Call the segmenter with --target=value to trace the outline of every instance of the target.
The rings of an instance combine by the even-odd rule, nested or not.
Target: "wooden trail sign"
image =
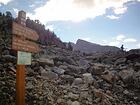
[[[17,62],[16,79],[16,105],[25,105],[25,65],[30,65],[31,63],[31,53],[28,52],[32,52],[34,53],[39,51],[39,45],[34,42],[37,41],[39,37],[37,33],[33,30],[27,27],[26,26],[26,13],[23,11],[19,11],[18,16],[18,23],[13,22],[12,27],[12,35],[13,33],[12,42],[12,49],[17,51],[17,56],[18,60]],[[23,51],[25,52],[22,52]]]

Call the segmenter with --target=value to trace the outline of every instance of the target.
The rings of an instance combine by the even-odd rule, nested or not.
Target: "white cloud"
[[[31,8],[37,6],[34,4],[28,6],[31,7]]]
[[[107,42],[107,40],[102,40],[102,41],[105,45]]]
[[[122,34],[121,34],[117,36],[116,39],[117,41],[121,41],[126,37]]]
[[[139,46],[140,48],[140,43],[138,44],[136,44],[137,40],[134,38],[130,38],[123,34],[120,34],[118,35],[109,41],[105,40],[105,44],[104,42],[103,45],[107,45],[120,47],[122,45],[120,44],[125,44],[125,46],[131,46],[132,45],[133,46],[134,45],[138,47]]]
[[[0,0],[0,3],[2,3],[6,5],[8,3],[12,1],[13,0]]]
[[[3,4],[0,4],[0,8],[2,5]]]
[[[87,37],[82,37],[84,38],[79,38],[86,41],[91,41],[91,38]]]
[[[107,40],[103,40],[99,43],[102,45],[108,45],[108,41]]]
[[[126,38],[128,39],[124,39],[123,42],[126,43],[130,43],[137,42],[137,40],[133,38]]]
[[[137,47],[140,48],[140,42],[138,45],[137,43]]]
[[[120,8],[115,8],[114,11],[115,14],[120,15],[118,14],[123,14],[127,11],[127,7],[118,7]]]
[[[52,25],[46,25],[45,28],[51,30],[49,31],[54,31],[54,26]]]
[[[108,17],[109,19],[116,20],[114,19],[119,19],[120,17],[112,15],[107,15],[109,16],[105,16]]]
[[[121,43],[118,41],[112,41],[111,43],[110,41],[108,45],[113,46],[117,46]]]
[[[13,8],[13,9],[16,14],[17,16],[18,14],[18,12],[19,10],[15,8]]]
[[[96,16],[100,16],[105,14],[106,13],[106,9],[111,8],[115,8],[116,13],[124,13],[125,8],[122,8],[125,2],[126,4],[129,1],[136,1],[134,0],[49,0],[41,7],[35,9],[34,12],[35,13],[28,13],[28,16],[33,19],[38,19],[42,22],[45,23],[49,21],[72,21],[77,22],[90,18],[95,18]],[[112,16],[113,19],[117,18],[119,17],[114,17]]]

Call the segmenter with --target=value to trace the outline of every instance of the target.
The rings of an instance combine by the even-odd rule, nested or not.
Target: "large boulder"
[[[4,61],[2,62],[16,62],[16,57],[11,55],[2,55],[2,59],[0,59]]]
[[[71,105],[79,105],[81,104],[77,101],[74,101],[74,103],[73,101]]]
[[[140,63],[138,62],[137,61],[134,65],[134,67],[135,71],[139,71],[140,69]]]
[[[120,58],[116,60],[114,64],[116,65],[125,64],[127,59],[125,58]]]
[[[119,72],[119,75],[123,81],[123,82],[127,83],[132,81],[129,81],[132,79],[134,72],[134,70],[123,70]]]
[[[103,73],[105,70],[105,65],[98,63],[94,63],[91,69],[92,69],[91,72],[93,74],[99,75],[103,74]]]
[[[47,79],[53,80],[58,79],[58,74],[55,73],[51,71],[47,71],[43,70],[41,72],[41,76],[44,78],[49,78]]]
[[[88,84],[88,83],[91,84],[92,84],[94,79],[93,78],[91,73],[85,73],[84,72],[83,77],[84,82]]]
[[[82,78],[75,78],[75,79],[72,85],[81,85],[83,82]]]
[[[53,58],[53,59],[55,63],[60,62],[65,63],[63,62],[70,64],[75,65],[75,61],[70,57],[66,56],[57,56]]]
[[[45,66],[46,65],[50,66],[54,66],[54,62],[53,59],[44,58],[40,58],[36,61],[38,61],[40,65]]]
[[[133,82],[133,87],[140,89],[140,70],[139,72],[135,72],[133,75],[133,79],[132,77],[133,81],[132,83],[131,81],[131,85]]]
[[[66,71],[65,70],[65,74],[74,76],[82,73],[84,70],[82,67],[72,65],[68,65],[68,67]]]
[[[77,94],[75,94],[71,92],[68,93],[68,98],[73,100],[77,100],[79,97],[79,95]]]
[[[111,71],[107,70],[106,70],[102,76],[103,79],[110,83],[114,82],[113,81],[114,75]]]
[[[54,72],[59,75],[60,75],[64,74],[65,70],[63,69],[61,69],[57,67],[53,67],[52,70]]]
[[[105,93],[101,89],[94,89],[94,94],[96,98],[99,98],[101,100],[102,103],[106,103],[105,105],[110,105],[110,102],[115,100],[114,99],[113,96],[109,95]],[[106,103],[106,100],[108,100],[108,102]],[[107,104],[108,103],[108,104]]]
[[[69,75],[62,75],[60,76],[61,80],[61,84],[72,84],[74,80],[74,77]]]
[[[83,67],[84,69],[88,69],[90,66],[88,61],[84,59],[80,59],[79,62],[79,66]]]

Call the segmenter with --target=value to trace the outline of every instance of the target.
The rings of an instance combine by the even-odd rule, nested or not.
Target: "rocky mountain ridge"
[[[76,43],[77,44],[72,44],[74,52],[75,51],[77,51],[78,50],[85,53],[98,53],[96,52],[100,53],[111,52],[116,52],[120,50],[120,49],[114,46],[105,46],[93,43],[89,42],[84,40],[78,39]]]

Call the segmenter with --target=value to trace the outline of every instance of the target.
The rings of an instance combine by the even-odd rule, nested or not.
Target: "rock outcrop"
[[[116,52],[120,50],[120,49],[114,46],[103,46],[98,44],[92,43],[79,39],[78,39],[75,45],[73,44],[72,43],[73,49],[73,50],[78,51],[80,51],[86,53],[98,53],[96,52],[100,53],[111,52]]]

